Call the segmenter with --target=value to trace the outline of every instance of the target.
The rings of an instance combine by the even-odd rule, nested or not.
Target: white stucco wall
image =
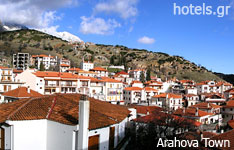
[[[46,130],[47,125],[47,121],[45,120],[30,120],[26,121],[9,121],[9,125],[13,125],[13,135],[12,139],[14,141],[12,142],[14,150],[46,150],[46,134],[47,128]]]
[[[100,142],[99,146],[99,150],[108,150],[109,148],[109,134],[110,130],[109,132],[109,127],[105,127],[107,128],[103,128],[89,131],[89,137],[92,136],[99,135],[99,144]]]
[[[75,126],[71,126],[63,124],[48,120],[47,123],[47,147],[46,145],[47,150],[70,150],[72,149],[72,145],[73,131],[77,129],[77,127]]]

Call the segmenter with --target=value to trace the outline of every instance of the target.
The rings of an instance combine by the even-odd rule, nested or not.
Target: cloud
[[[144,36],[138,39],[139,44],[140,43],[145,44],[152,44],[156,41],[155,40],[154,38],[150,38],[146,36]]]
[[[82,21],[80,25],[80,32],[82,32],[84,34],[92,34],[107,35],[112,34],[114,33],[114,29],[121,26],[122,25],[115,20],[113,19],[108,19],[107,21],[102,18],[88,17],[82,16],[81,19]]]
[[[58,15],[55,10],[62,7],[68,6],[74,3],[76,1],[72,0],[21,0],[8,0],[6,1],[0,1],[0,20],[3,22],[7,22],[20,24],[32,27],[33,28],[44,28],[49,26],[55,21],[61,19],[61,16]]]
[[[100,12],[110,13],[108,14],[113,13],[118,14],[121,18],[126,19],[136,16],[138,12],[137,6],[138,0],[110,0],[107,2],[103,2],[99,3],[95,6],[94,11],[96,13],[102,13]]]

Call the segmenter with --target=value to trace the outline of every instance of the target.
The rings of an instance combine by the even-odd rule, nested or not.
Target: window
[[[8,86],[8,91],[12,90],[11,89],[11,85]]]

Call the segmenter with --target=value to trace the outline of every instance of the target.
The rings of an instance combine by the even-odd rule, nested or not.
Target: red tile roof
[[[215,104],[214,104],[206,102],[201,102],[203,103],[199,103],[195,105],[189,106],[192,108],[206,109],[210,109],[215,108],[213,109],[221,108],[223,107]]]
[[[70,65],[66,64],[60,64],[61,67],[70,67]]]
[[[233,137],[234,133],[234,130],[229,130],[231,131],[228,131],[224,133],[218,135],[211,138],[209,139],[212,140],[229,140],[230,142],[230,147],[227,147],[229,145],[225,145],[227,146],[225,147],[223,147],[219,149],[226,150],[233,150],[234,148],[234,135]]]
[[[234,120],[230,120],[229,122],[228,120],[228,124],[233,130],[234,128]]]
[[[159,85],[163,85],[163,83],[158,81],[152,80],[146,82],[143,84],[148,85],[155,85],[153,84]]]
[[[122,72],[119,72],[116,74],[121,75],[130,75],[124,71],[120,71]]]
[[[160,107],[156,106],[144,106],[136,105],[132,105],[129,107],[134,108],[138,111],[136,112],[140,114],[145,114],[146,115],[149,111],[149,114],[151,114],[155,112],[156,111],[160,111],[164,110]]]
[[[0,69],[10,69],[12,68],[3,67],[5,66],[0,66]]]
[[[96,67],[94,68],[89,70],[94,71],[103,71],[107,72],[107,70],[101,67]]]
[[[79,116],[79,101],[81,95],[77,94],[58,94],[56,95],[46,96],[38,98],[31,98],[0,105],[0,124],[8,120],[13,120],[11,121],[20,120],[33,120],[46,119],[50,120],[64,124],[71,125],[77,125]],[[130,113],[126,107],[118,105],[115,105],[105,102],[91,98],[88,98],[90,102],[90,110],[89,129],[95,129],[105,127],[114,124],[118,123],[125,119]]]
[[[194,83],[194,81],[190,80],[180,80],[181,83]]]
[[[224,91],[227,93],[234,93],[234,88],[231,88],[231,89]]]
[[[198,95],[192,94],[187,94],[183,96],[187,97],[191,97],[196,96]]]
[[[143,90],[143,88],[137,87],[127,87],[123,90],[130,91],[139,91]]]
[[[123,82],[113,79],[112,79],[108,77],[101,77],[101,80],[104,82],[110,82],[117,83],[121,83]]]
[[[78,76],[78,75],[70,73],[58,72],[46,72],[38,71],[34,73],[33,74],[39,77],[54,77],[69,78],[77,78]]]
[[[4,96],[18,98],[28,98],[35,97],[39,97],[43,96],[43,95],[35,91],[30,89],[30,93],[29,94],[27,90],[29,89],[26,87],[19,87],[19,88],[6,92],[2,94]]]
[[[77,68],[72,68],[68,69],[68,71],[81,71],[83,69]]]
[[[169,98],[179,99],[183,97],[180,95],[175,94],[171,93],[163,93],[158,95],[152,96],[155,98],[166,98],[168,95],[168,99]]]
[[[177,109],[174,113],[176,115],[183,116],[196,117],[201,117],[209,115],[215,115],[212,113],[208,113],[204,111],[198,109],[199,110],[195,110],[197,109],[196,108],[186,108],[188,109],[182,108]],[[196,116],[196,111],[197,111],[198,111],[198,115]]]
[[[22,70],[13,69],[13,73],[22,73],[24,71]]]
[[[48,55],[42,54],[38,55],[32,55],[33,58],[40,57],[50,57]],[[54,56],[50,56],[51,57],[49,58],[54,58]]]
[[[149,91],[157,92],[159,91],[153,88],[147,87],[145,87],[144,90],[148,92]]]
[[[135,80],[131,82],[131,84],[140,83],[141,84],[143,82]]]
[[[194,120],[181,117],[174,115],[168,114],[163,112],[157,111],[159,112],[155,112],[149,115],[143,116],[136,119],[135,120],[136,122],[147,123],[157,123],[155,124],[160,125],[161,122],[161,125],[165,125],[169,126],[172,125],[172,126],[175,124],[167,124],[165,123],[165,119],[169,118],[173,118],[178,124],[181,123],[181,126],[185,125],[185,126],[189,124],[193,125],[197,127],[198,127],[202,124],[200,122],[194,121]]]
[[[234,108],[234,100],[231,100],[227,102],[225,106],[222,107],[229,108]]]

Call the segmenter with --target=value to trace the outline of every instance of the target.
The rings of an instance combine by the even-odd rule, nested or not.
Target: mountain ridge
[[[172,56],[168,54],[161,52],[156,52],[148,51],[144,49],[133,49],[125,46],[119,45],[112,46],[114,45],[93,44],[81,42],[75,43],[72,44],[66,41],[56,37],[39,31],[33,30],[21,30],[5,32],[0,33],[0,53],[5,59],[9,60],[9,65],[11,65],[12,55],[18,52],[28,52],[31,54],[49,54],[60,57],[64,57],[72,61],[72,67],[79,67],[80,62],[84,58],[94,62],[96,66],[104,66],[108,67],[110,65],[123,65],[128,68],[133,69],[141,68],[142,69],[150,69],[152,76],[156,76],[160,77],[165,80],[167,79],[171,79],[175,77],[179,79],[190,79],[194,80],[198,82],[204,80],[222,80],[222,79],[206,69],[205,67],[196,65],[196,64],[187,60],[180,56]]]

